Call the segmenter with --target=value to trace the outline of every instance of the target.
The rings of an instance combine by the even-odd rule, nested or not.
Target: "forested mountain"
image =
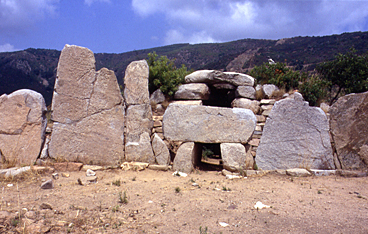
[[[123,84],[124,72],[127,66],[131,61],[143,59],[147,59],[147,54],[154,51],[159,55],[165,55],[171,59],[175,59],[176,65],[184,64],[190,69],[196,70],[201,69],[214,69],[226,71],[248,72],[253,66],[261,64],[271,58],[276,62],[285,62],[288,66],[292,66],[297,70],[313,70],[317,64],[323,61],[331,60],[339,53],[346,53],[350,48],[354,48],[360,53],[364,53],[368,51],[368,32],[356,32],[330,36],[316,37],[299,37],[275,40],[246,39],[223,43],[189,44],[179,44],[148,49],[117,54],[103,53],[95,54],[97,70],[104,67],[114,70],[120,84]],[[44,49],[35,49],[31,48],[23,51],[0,53],[0,96],[4,93],[8,94],[18,89],[27,88],[42,93],[48,106],[51,102],[55,78],[57,65],[60,51]]]

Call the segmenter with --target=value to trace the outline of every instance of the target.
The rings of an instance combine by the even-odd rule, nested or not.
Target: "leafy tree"
[[[264,84],[268,83],[273,84],[277,86],[286,90],[294,89],[299,86],[299,81],[305,80],[307,78],[307,74],[302,72],[292,70],[292,69],[287,67],[285,63],[276,63],[274,64],[264,63],[260,66],[256,66],[251,70],[250,75],[257,79],[257,83]]]
[[[149,67],[149,88],[151,93],[159,88],[163,93],[169,96],[173,96],[177,90],[179,85],[185,83],[184,77],[192,72],[188,71],[185,65],[183,65],[179,68],[176,68],[175,63],[174,65],[174,60],[170,60],[165,56],[160,56],[159,59],[157,53],[155,52],[148,54],[148,58],[147,60]]]
[[[368,53],[361,55],[357,55],[356,50],[352,48],[348,53],[344,54],[338,54],[333,61],[324,62],[317,66],[317,70],[321,76],[325,79],[330,82],[329,87],[329,91],[331,92],[333,87],[338,87],[337,91],[334,97],[331,99],[330,104],[331,104],[338,98],[341,93],[346,93],[344,94],[363,92],[368,90]]]

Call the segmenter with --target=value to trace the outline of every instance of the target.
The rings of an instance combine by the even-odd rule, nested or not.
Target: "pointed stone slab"
[[[332,152],[329,133],[329,129],[327,117],[323,111],[317,107],[310,107],[308,102],[303,101],[301,94],[295,93],[293,97],[276,102],[265,124],[259,146],[257,150],[256,161],[258,168],[265,170],[297,168],[326,169],[334,169],[335,167],[333,160]]]

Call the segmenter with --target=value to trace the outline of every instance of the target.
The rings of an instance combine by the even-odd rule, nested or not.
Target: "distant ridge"
[[[95,53],[97,69],[105,67],[115,71],[119,84],[123,84],[124,73],[127,66],[131,61],[145,59],[148,53],[155,51],[159,55],[165,55],[171,59],[175,59],[177,65],[184,64],[189,68],[196,70],[201,69],[213,69],[227,71],[246,72],[256,65],[260,65],[270,57],[276,62],[284,62],[298,70],[313,70],[318,63],[327,60],[331,60],[339,53],[346,53],[352,46],[360,53],[368,52],[368,32],[354,32],[328,36],[314,37],[298,37],[275,40],[253,39],[244,39],[225,43],[183,44],[178,44],[116,54],[110,53]],[[45,98],[47,105],[51,103],[57,65],[60,51],[55,50],[30,48],[22,51],[0,53],[0,95],[24,88],[31,89],[41,93]]]

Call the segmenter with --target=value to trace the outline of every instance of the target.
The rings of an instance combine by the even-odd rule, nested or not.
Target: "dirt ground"
[[[0,181],[1,194],[0,233],[170,233],[321,233],[368,233],[368,178],[347,178],[338,176],[310,177],[293,177],[276,174],[232,180],[227,179],[216,171],[197,171],[185,177],[172,176],[172,171],[162,172],[147,169],[143,171],[125,171],[117,170],[97,171],[97,182],[82,186],[77,183],[78,178],[85,178],[85,172],[70,172],[70,177],[60,177],[54,181],[54,189],[40,189],[41,182],[51,178],[50,174],[29,176],[23,180]],[[258,210],[253,207],[259,201],[271,207]]]

